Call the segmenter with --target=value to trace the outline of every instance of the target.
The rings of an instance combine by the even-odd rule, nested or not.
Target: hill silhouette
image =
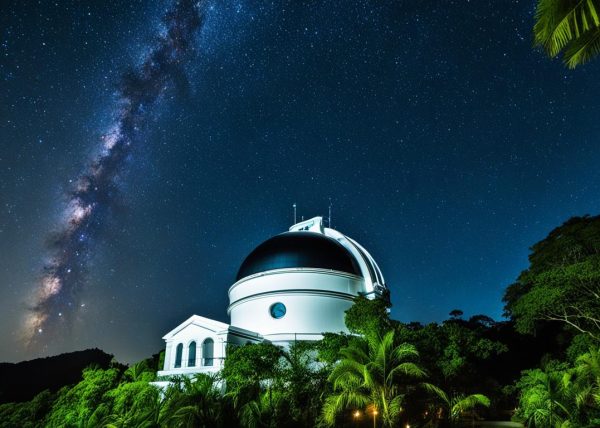
[[[21,402],[30,400],[37,394],[46,389],[54,392],[66,385],[78,383],[81,379],[83,369],[92,365],[107,369],[113,359],[113,355],[108,354],[101,350],[96,348],[68,353],[16,363],[0,363],[0,404],[11,402]]]

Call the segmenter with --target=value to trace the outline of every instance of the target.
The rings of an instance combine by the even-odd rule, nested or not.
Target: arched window
[[[189,344],[188,351],[188,367],[194,367],[196,364],[196,342],[194,341]]]
[[[214,356],[214,342],[210,337],[203,341],[202,348],[203,365],[206,366],[213,366]]]
[[[176,350],[175,364],[174,367],[177,368],[181,367],[182,362],[183,344],[182,345],[181,343],[177,345]]]

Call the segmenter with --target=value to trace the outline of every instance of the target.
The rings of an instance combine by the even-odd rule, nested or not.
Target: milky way
[[[86,272],[93,249],[93,241],[98,235],[119,191],[119,183],[126,169],[134,145],[140,143],[139,129],[148,117],[148,109],[160,101],[163,94],[171,87],[175,77],[181,75],[181,66],[194,52],[194,38],[203,22],[200,3],[189,0],[178,0],[163,16],[164,29],[139,66],[123,75],[119,85],[114,121],[102,138],[100,154],[91,161],[66,194],[67,202],[56,231],[49,238],[48,260],[45,264],[26,321],[23,333],[24,339],[29,345],[41,342],[40,334],[51,330],[59,323],[68,323],[82,304],[79,295],[86,282]]]

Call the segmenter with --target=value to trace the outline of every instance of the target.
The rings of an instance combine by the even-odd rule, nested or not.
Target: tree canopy
[[[584,333],[596,340],[600,340],[600,216],[592,217],[587,216],[572,218],[554,230],[544,239],[533,246],[529,257],[530,267],[521,273],[516,282],[508,287],[503,299],[505,303],[505,313],[515,320],[517,330],[526,333],[533,333],[540,322],[547,321],[559,321],[579,332]]]

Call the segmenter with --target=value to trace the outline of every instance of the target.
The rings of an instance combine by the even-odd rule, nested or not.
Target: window
[[[272,304],[270,308],[270,313],[273,318],[278,319],[282,318],[286,313],[286,308],[284,304],[279,302]]]
[[[213,366],[214,362],[214,342],[210,337],[203,341],[202,348],[203,365],[206,366]]]
[[[177,368],[181,367],[182,362],[183,344],[182,345],[181,343],[177,345],[176,350],[175,364],[174,367]]]
[[[194,367],[196,364],[196,342],[194,341],[189,344],[188,351],[188,362],[187,366],[190,367]]]

